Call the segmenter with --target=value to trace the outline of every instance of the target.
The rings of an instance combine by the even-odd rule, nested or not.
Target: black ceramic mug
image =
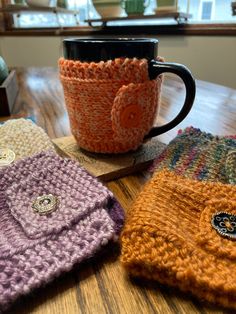
[[[148,81],[153,81],[158,78],[161,74],[166,72],[173,73],[179,76],[185,84],[186,92],[184,103],[180,111],[174,119],[164,125],[150,128],[147,132],[147,127],[143,127],[142,139],[153,137],[168,131],[178,125],[188,114],[193,104],[195,96],[195,82],[193,76],[186,66],[176,63],[163,62],[157,60],[158,52],[158,40],[154,39],[137,39],[129,38],[107,39],[65,39],[63,42],[64,59],[74,61],[74,70],[77,62],[90,64],[98,63],[102,61],[106,63],[110,60],[115,60],[118,58],[122,60],[127,58],[131,59],[135,58],[139,60],[145,60],[147,65],[148,77]],[[68,81],[64,80],[69,70],[65,71],[61,66],[61,76],[64,89],[71,124],[73,124],[72,131],[80,146],[91,151],[114,152],[114,149],[106,148],[96,149],[93,145],[89,145],[82,139],[83,131],[78,122],[78,132],[76,132],[74,117],[80,115],[79,121],[84,113],[75,110],[71,111],[70,96],[72,101],[77,96],[68,94]],[[138,113],[134,113],[136,107],[134,105],[129,108],[129,116],[125,118],[125,123],[121,121],[120,125],[127,129],[114,135],[114,141],[122,141],[122,132],[125,142],[125,137],[129,136],[129,130],[131,135],[137,133],[138,125],[137,121],[143,121],[147,118],[141,118],[139,113],[135,123],[130,119]],[[116,128],[117,118],[112,117],[112,125],[110,131],[116,133]],[[103,134],[98,135],[98,130],[95,130],[94,135],[98,144],[99,138],[104,141],[105,135]],[[81,88],[82,80],[78,86],[78,93],[83,94],[83,89]],[[97,85],[94,81],[94,88],[91,84],[91,93]],[[88,130],[83,134],[91,134],[92,130]],[[116,152],[129,150],[121,148]],[[111,112],[115,112],[111,103]],[[121,86],[117,87],[117,94]],[[98,108],[102,107],[102,104],[98,104]],[[130,127],[126,122],[130,121]],[[135,132],[131,132],[132,127]]]

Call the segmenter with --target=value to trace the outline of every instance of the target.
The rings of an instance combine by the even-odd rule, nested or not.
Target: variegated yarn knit
[[[42,151],[51,150],[55,150],[53,145],[50,139],[43,129],[35,124],[31,121],[26,119],[21,118],[19,119],[15,119],[9,120],[0,126],[0,149],[7,148],[11,150],[15,153],[15,160],[17,160],[29,156],[31,156]]]
[[[117,240],[121,228],[124,220],[124,214],[123,210],[110,191],[95,178],[90,175],[74,161],[67,159],[63,159],[51,152],[43,152],[30,157],[26,158],[0,170],[0,312],[10,306],[19,296],[30,293],[34,289],[46,284],[62,273],[69,271],[74,265],[91,257],[111,240]],[[34,207],[37,199],[46,195],[56,199],[54,210],[43,214]],[[45,203],[39,203],[40,208]]]
[[[153,172],[165,168],[172,170],[177,174],[185,176],[193,179],[213,181],[218,181],[225,183],[236,184],[236,135],[228,136],[215,136],[209,133],[204,132],[197,128],[189,127],[184,130],[180,130],[177,136],[168,144],[164,150],[154,161],[150,171]]]
[[[138,197],[129,211],[121,239],[122,248],[121,261],[123,265],[130,274],[156,280],[164,284],[179,288],[185,292],[189,292],[201,299],[230,308],[236,309],[236,186],[217,182],[199,181],[183,177],[168,170],[160,170],[155,172]],[[233,230],[234,239],[223,237],[212,225],[213,215],[218,215],[219,212],[226,212],[228,216],[225,221],[225,225],[229,224]]]
[[[148,74],[148,63],[146,59],[140,59],[118,58],[114,60],[88,63],[84,62],[61,59],[59,60],[60,78],[63,86],[66,105],[69,116],[71,129],[72,133],[77,141],[79,146],[89,151],[104,153],[119,153],[137,149],[141,144],[145,135],[147,134],[153,125],[159,104],[162,75],[154,80],[150,80]],[[160,57],[158,60],[163,61]]]

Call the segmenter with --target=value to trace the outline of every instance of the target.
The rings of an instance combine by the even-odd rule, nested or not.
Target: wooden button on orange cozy
[[[133,104],[131,104],[125,108],[121,114],[120,121],[122,127],[127,128],[139,127],[141,123],[141,119],[142,111],[139,105]]]

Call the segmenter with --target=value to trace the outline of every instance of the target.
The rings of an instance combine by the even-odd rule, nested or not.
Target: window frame
[[[90,27],[84,26],[77,28],[67,28],[59,29],[61,28],[38,29],[16,30],[6,30],[0,31],[0,36],[68,36],[112,36],[160,36],[158,35],[174,36],[236,36],[236,23],[228,23],[226,24],[195,24],[183,26],[159,26],[155,27],[151,26],[129,26],[115,27],[97,28],[95,29]]]
[[[228,36],[236,36],[236,23],[228,22],[230,23],[193,23],[189,22],[185,24],[167,24],[163,25],[121,26],[114,26],[98,27],[94,28],[89,26],[67,27],[41,28],[31,28],[13,29],[11,28],[12,20],[12,14],[6,14],[3,14],[4,18],[0,23],[0,36],[45,36],[67,36],[76,36],[111,35],[128,35],[130,36],[135,35],[139,36],[158,35],[187,35]],[[213,0],[214,4],[215,0]]]

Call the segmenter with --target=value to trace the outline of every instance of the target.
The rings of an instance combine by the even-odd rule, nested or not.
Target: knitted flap
[[[118,91],[115,97],[111,113],[112,126],[114,133],[114,139],[119,142],[134,142],[139,143],[144,137],[148,132],[153,125],[156,116],[157,106],[160,94],[160,90],[161,78],[156,79],[158,80],[147,81],[143,83],[135,84],[132,83],[126,86],[122,86]]]
[[[112,195],[104,186],[73,161],[69,160],[64,160],[56,156],[47,167],[43,169],[38,165],[32,174],[26,178],[22,177],[19,182],[12,184],[6,191],[8,198],[8,205],[12,214],[21,225],[27,235],[32,238],[38,238],[50,234],[54,234],[60,232],[64,227],[68,227],[99,206],[101,208],[106,206]],[[38,197],[46,196],[51,195],[57,200],[54,211],[47,213],[43,215],[33,209],[34,203]],[[45,202],[51,200],[46,198]]]
[[[228,200],[224,199],[212,199],[207,202],[205,208],[202,212],[200,217],[199,224],[198,232],[196,236],[197,241],[203,249],[207,250],[211,253],[215,254],[217,251],[217,255],[224,258],[233,259],[236,263],[236,244],[234,240],[223,236],[218,233],[212,226],[214,214],[219,213],[225,213],[226,218],[222,218],[222,223],[225,228],[225,224],[224,219],[228,220],[227,215],[231,215],[232,219],[233,219],[229,225],[232,235],[236,234],[236,201],[230,201],[230,194],[228,196]],[[222,227],[222,230],[227,230]],[[233,226],[230,224],[233,223]],[[235,238],[236,241],[236,235]]]

